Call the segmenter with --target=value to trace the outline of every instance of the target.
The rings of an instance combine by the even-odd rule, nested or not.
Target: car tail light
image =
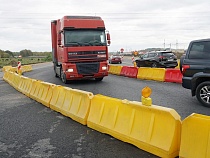
[[[190,65],[182,65],[182,74],[184,74],[186,70],[190,68]]]
[[[160,62],[161,61],[164,59],[164,56],[160,56],[158,57]]]

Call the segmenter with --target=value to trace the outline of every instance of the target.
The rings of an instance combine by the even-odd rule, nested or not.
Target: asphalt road
[[[25,76],[32,78],[37,79],[48,82],[73,88],[88,91],[94,94],[101,94],[103,95],[121,99],[125,99],[133,101],[140,101],[141,94],[141,90],[146,86],[148,86],[152,89],[152,93],[151,97],[154,105],[158,105],[160,106],[172,108],[176,110],[181,117],[183,119],[192,114],[193,113],[198,113],[206,115],[210,115],[210,109],[200,105],[196,98],[191,96],[191,91],[183,88],[181,84],[177,83],[161,82],[158,81],[142,80],[125,77],[110,74],[109,76],[104,78],[101,83],[94,80],[88,80],[74,81],[69,84],[63,84],[59,78],[54,77],[53,67],[52,63],[42,64],[42,67],[38,67],[34,66],[33,71],[26,73]],[[129,64],[132,65],[132,63],[127,60],[123,63],[127,65]]]
[[[4,158],[11,157],[19,158],[38,157],[51,157],[92,158],[114,158],[112,157],[121,158],[140,158],[152,158],[157,157],[134,146],[120,141],[108,135],[100,133],[78,123],[42,105],[20,93],[13,88],[1,79],[3,74],[0,71],[0,145],[0,157]],[[175,109],[183,119],[193,113],[198,113],[208,115],[210,115],[210,109],[200,105],[196,98],[192,98],[189,90],[182,88],[181,84],[150,81],[135,79],[113,75],[104,78],[103,82],[97,82],[93,80],[76,81],[67,85],[63,84],[59,78],[55,78],[53,70],[52,63],[46,63],[33,66],[33,71],[24,74],[25,76],[61,85],[92,92],[94,94],[100,94],[112,97],[136,101],[140,101],[141,89],[148,85],[153,90],[151,97],[153,100],[153,104],[161,106],[168,107]],[[126,60],[123,64],[130,63],[130,62]]]
[[[17,91],[2,79],[3,73],[0,71],[0,138],[0,158],[77,158],[140,158],[138,157],[147,158],[154,158],[157,157],[140,149],[130,144],[118,140],[108,135],[100,133],[76,122],[40,104]],[[26,75],[34,75],[38,77],[37,72],[42,76],[51,77],[43,74],[50,70],[51,66],[43,64],[34,67],[34,74],[28,73]],[[87,84],[89,82],[83,82],[80,84],[90,86],[95,83]],[[51,79],[60,82],[60,79],[55,79],[52,75]]]

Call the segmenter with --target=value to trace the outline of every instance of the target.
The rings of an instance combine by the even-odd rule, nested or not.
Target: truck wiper
[[[92,44],[88,42],[83,42],[82,45],[87,46],[92,46]]]
[[[73,46],[81,46],[83,45],[79,42],[69,42],[66,44]]]
[[[97,40],[92,41],[88,42],[92,44],[93,45],[97,46],[101,46],[105,45],[101,42]]]

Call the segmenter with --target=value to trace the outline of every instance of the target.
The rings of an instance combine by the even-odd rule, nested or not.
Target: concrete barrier
[[[172,109],[159,106],[142,106],[140,102],[135,102],[117,99],[100,95],[95,95],[91,101],[91,105],[87,123],[88,127],[92,128],[103,133],[109,134],[116,138],[121,140],[132,144],[146,151],[161,157],[175,157],[179,155],[180,140],[181,124],[180,117],[176,111]]]
[[[150,68],[140,67],[138,70],[137,78],[140,79],[152,80],[159,81],[164,81],[165,79],[165,68]]]
[[[181,145],[180,148],[180,155],[179,153],[180,158],[210,158],[210,116],[208,116],[197,114],[193,114],[189,116],[182,122]]]

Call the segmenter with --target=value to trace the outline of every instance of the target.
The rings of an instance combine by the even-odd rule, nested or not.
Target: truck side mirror
[[[110,35],[111,34],[107,33],[107,42],[109,46],[111,43]]]

